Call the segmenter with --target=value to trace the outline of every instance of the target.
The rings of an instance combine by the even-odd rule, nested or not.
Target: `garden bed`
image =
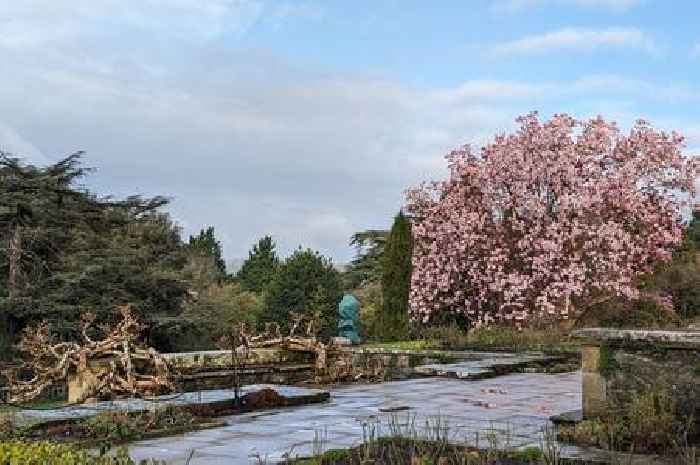
[[[268,387],[244,394],[238,405],[233,398],[207,403],[173,404],[165,405],[161,408],[131,411],[124,409],[103,410],[96,414],[64,418],[43,419],[27,422],[19,412],[4,413],[0,421],[0,439],[19,439],[32,441],[49,440],[74,443],[87,447],[93,447],[105,444],[113,445],[141,439],[170,436],[196,430],[225,426],[225,422],[215,418],[262,410],[302,405],[327,401],[330,397],[328,392],[313,392],[307,395],[285,396]]]

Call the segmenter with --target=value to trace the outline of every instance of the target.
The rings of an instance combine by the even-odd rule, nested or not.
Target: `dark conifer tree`
[[[379,331],[383,338],[390,340],[405,338],[408,333],[408,324],[409,320],[408,305],[412,265],[412,254],[413,244],[410,220],[400,211],[395,219],[386,243],[382,259],[382,306],[379,321]]]
[[[261,293],[268,285],[271,281],[279,265],[279,260],[275,252],[276,244],[270,236],[265,236],[258,241],[249,253],[248,257],[237,274],[236,278],[243,288],[250,291]]]
[[[214,261],[216,267],[220,273],[222,278],[226,276],[226,264],[223,258],[223,250],[220,242],[216,239],[214,227],[210,227],[205,230],[201,230],[197,236],[190,236],[189,241],[189,248],[204,255],[211,256]]]

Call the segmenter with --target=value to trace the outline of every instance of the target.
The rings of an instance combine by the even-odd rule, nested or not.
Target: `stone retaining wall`
[[[700,331],[666,331],[620,330],[601,328],[579,330],[573,334],[585,340],[582,350],[583,394],[583,418],[597,417],[609,410],[624,411],[639,393],[652,388],[661,388],[670,393],[683,414],[689,416],[693,415],[697,422],[700,418]]]
[[[163,354],[174,374],[178,390],[186,392],[232,387],[237,377],[241,385],[256,384],[296,384],[302,382],[315,382],[330,383],[340,381],[352,381],[360,379],[384,379],[401,377],[409,374],[412,367],[432,358],[445,359],[445,353],[438,351],[406,351],[386,349],[373,349],[357,347],[330,347],[327,354],[327,370],[321,374],[315,370],[315,354],[310,352],[292,351],[280,348],[253,348],[246,359],[239,361],[240,365],[235,368],[230,351],[221,350]],[[67,398],[71,402],[75,402],[82,398],[91,381],[91,372],[72,374],[67,383],[67,392],[55,400],[61,400]],[[91,370],[99,370],[100,366],[91,366]]]

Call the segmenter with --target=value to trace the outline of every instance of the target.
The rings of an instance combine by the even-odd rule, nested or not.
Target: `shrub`
[[[0,411],[0,440],[7,439],[14,437],[18,429],[19,425],[19,414],[13,411]]]
[[[0,442],[0,465],[135,465],[134,461],[129,457],[125,449],[119,449],[114,456],[97,456],[73,446],[63,445],[47,442],[32,442],[11,441],[7,442]],[[156,465],[160,463],[155,461],[143,461],[141,465]]]
[[[121,441],[137,439],[143,436],[148,431],[174,428],[191,425],[194,421],[193,415],[187,410],[173,406],[168,406],[161,409],[132,414],[124,411],[110,411],[101,413],[78,424],[77,428],[86,437],[94,439],[112,441]]]
[[[528,328],[519,329],[508,326],[496,326],[479,328],[467,331],[453,324],[448,326],[428,327],[421,331],[420,337],[431,342],[441,348],[457,350],[470,349],[507,349],[516,351],[531,350],[541,350],[565,347],[569,343],[564,333],[555,329],[544,330]]]
[[[366,284],[352,292],[360,302],[360,324],[361,336],[366,339],[374,339],[378,337],[379,333],[379,314],[381,310],[381,285],[375,282]]]
[[[202,333],[208,336],[210,344],[228,332],[234,324],[244,322],[255,328],[263,307],[262,297],[254,292],[244,290],[240,284],[234,283],[215,284],[200,292],[195,300],[188,303],[183,316],[193,323]]]
[[[322,336],[328,336],[335,334],[337,319],[337,306],[342,296],[342,285],[340,275],[329,259],[316,252],[309,249],[304,250],[299,248],[279,266],[265,293],[264,302],[264,309],[261,316],[261,322],[277,322],[284,331],[289,330],[291,313],[296,313],[308,317],[313,317],[316,312],[321,312]]]
[[[665,388],[654,386],[635,396],[626,411],[618,412],[608,408],[607,414],[599,419],[586,420],[571,427],[565,427],[560,430],[560,439],[581,445],[599,447],[606,449],[646,453],[651,452],[672,453],[672,447],[680,437],[687,437],[691,428],[687,413],[679,409],[672,395]]]

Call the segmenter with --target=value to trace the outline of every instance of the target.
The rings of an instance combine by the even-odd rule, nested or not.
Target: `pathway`
[[[438,418],[449,425],[449,433],[452,440],[486,445],[488,430],[495,430],[502,446],[508,443],[513,447],[539,444],[540,433],[551,415],[581,408],[581,375],[577,372],[560,374],[514,374],[495,378],[470,381],[440,378],[428,378],[372,384],[344,385],[331,390],[331,401],[326,403],[226,417],[229,426],[171,437],[137,442],[131,445],[130,451],[135,459],[152,458],[164,460],[173,465],[183,465],[194,450],[190,465],[245,465],[257,463],[256,454],[273,464],[286,454],[309,455],[314,447],[315,438],[321,438],[325,449],[346,447],[359,444],[364,435],[377,421],[381,421],[380,432],[387,431],[386,423],[397,419],[404,422],[416,414],[418,425],[424,424],[426,417]]]

